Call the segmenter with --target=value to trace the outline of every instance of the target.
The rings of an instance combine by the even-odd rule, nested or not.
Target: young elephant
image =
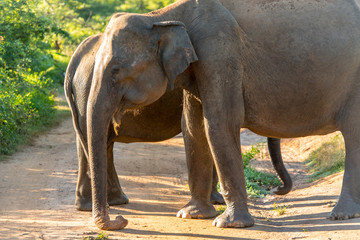
[[[113,148],[114,142],[128,143],[137,142],[152,142],[161,141],[172,138],[181,132],[181,122],[183,107],[182,88],[177,88],[168,92],[153,104],[134,110],[129,110],[123,115],[120,127],[115,130],[113,124],[110,124],[107,151],[107,200],[109,205],[127,204],[129,200],[122,190],[116,172],[113,161]],[[87,173],[89,167],[86,154],[79,138],[83,137],[85,142],[87,137],[86,126],[86,117],[87,105],[94,67],[95,55],[102,40],[102,35],[100,34],[88,38],[80,45],[73,55],[68,67],[65,83],[65,91],[73,116],[74,127],[77,132],[77,145],[79,165],[78,178],[76,193],[76,206],[78,210],[91,211],[91,189],[90,178]],[[279,195],[288,193],[292,187],[292,181],[283,163],[280,150],[280,139],[268,138],[268,146],[273,165],[284,184],[285,185],[276,188],[274,192]],[[212,184],[208,183],[204,183],[204,185],[211,185],[211,190],[210,201],[214,204],[225,204],[224,200],[221,194],[217,190],[218,178],[214,167]]]

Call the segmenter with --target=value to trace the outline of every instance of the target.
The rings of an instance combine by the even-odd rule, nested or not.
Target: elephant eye
[[[121,67],[119,65],[115,65],[111,67],[111,72],[112,74],[116,74],[120,71]]]

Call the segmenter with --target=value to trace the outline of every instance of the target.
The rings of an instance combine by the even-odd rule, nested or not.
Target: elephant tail
[[[292,180],[289,174],[284,165],[281,153],[280,144],[280,139],[274,138],[268,138],[268,147],[272,162],[273,165],[278,175],[282,181],[283,182],[283,186],[276,187],[273,191],[275,194],[280,195],[284,195],[290,192],[292,188],[293,185]]]
[[[86,158],[88,158],[88,150],[87,143],[83,134],[79,126],[78,115],[77,109],[75,105],[73,92],[72,89],[72,80],[74,76],[73,72],[74,72],[72,68],[73,63],[72,62],[73,59],[71,59],[66,72],[64,83],[64,90],[66,99],[70,108],[72,114],[73,124],[76,134],[79,139],[85,154]]]

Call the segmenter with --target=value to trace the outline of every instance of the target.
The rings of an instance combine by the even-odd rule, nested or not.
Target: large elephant
[[[87,142],[81,141],[88,151],[91,175],[93,214],[96,225],[103,229],[121,229],[128,222],[120,216],[111,222],[108,214],[106,194],[107,146],[109,127],[112,122],[116,132],[121,124],[121,117],[127,109],[137,108],[151,104],[161,97],[167,89],[179,85],[184,86],[183,105],[183,132],[189,171],[189,179],[195,179],[189,185],[192,197],[189,203],[179,211],[178,217],[213,217],[217,214],[209,201],[211,188],[198,183],[211,182],[214,162],[218,173],[227,209],[212,222],[216,227],[246,227],[254,225],[254,221],[248,210],[239,134],[240,128],[244,127],[264,136],[280,138],[297,137],[341,131],[345,139],[346,151],[346,163],[341,195],[330,216],[331,219],[345,219],[360,216],[360,185],[357,178],[360,173],[360,111],[358,107],[360,103],[360,2],[356,0],[329,1],[325,0],[314,1],[310,0],[293,1],[281,0],[272,1],[254,0],[181,0],[167,7],[147,14],[118,14],[111,19],[104,33],[104,38],[96,54],[93,78],[87,106]]]
[[[114,142],[128,143],[137,142],[152,142],[165,140],[173,137],[181,132],[181,123],[183,102],[182,89],[178,87],[172,91],[169,91],[153,104],[134,110],[128,110],[122,117],[122,123],[116,133],[110,122],[108,139],[107,154],[107,200],[109,205],[127,204],[129,200],[122,190],[116,172],[113,161],[113,148]],[[86,116],[87,103],[91,86],[93,71],[95,63],[95,53],[97,52],[103,38],[104,37],[100,34],[89,37],[82,42],[73,55],[68,67],[67,76],[72,78],[66,78],[65,85],[65,91],[73,116],[74,125],[77,132],[77,143],[79,166],[75,203],[78,210],[91,211],[91,188],[90,179],[87,173],[88,169],[88,163],[86,153],[81,145],[80,138],[87,139]],[[274,193],[281,195],[288,193],[292,187],[292,181],[283,163],[280,148],[280,139],[268,138],[268,149],[275,169],[284,185],[276,188]],[[202,183],[212,186],[211,190],[210,201],[213,204],[225,204],[224,200],[217,190],[218,177],[214,168],[212,183]]]

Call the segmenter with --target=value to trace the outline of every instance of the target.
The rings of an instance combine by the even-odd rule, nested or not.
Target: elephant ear
[[[187,33],[185,26],[182,22],[176,21],[166,21],[164,22],[158,22],[153,24],[153,27],[158,30],[159,36],[158,41],[159,47],[158,51],[164,70],[169,81],[170,87],[172,90],[174,87],[174,82],[177,76],[186,70],[191,63],[197,61],[198,59],[190,39]]]

